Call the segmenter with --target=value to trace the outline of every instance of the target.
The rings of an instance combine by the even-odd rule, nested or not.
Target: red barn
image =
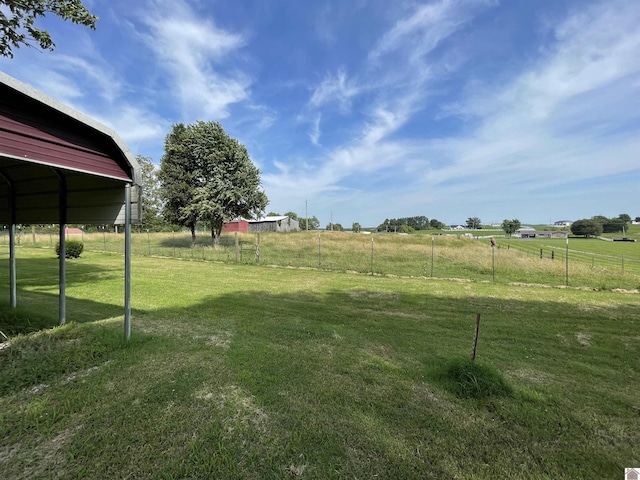
[[[249,222],[243,219],[239,219],[224,224],[221,231],[223,233],[231,233],[235,232],[244,233],[248,233],[249,229]]]

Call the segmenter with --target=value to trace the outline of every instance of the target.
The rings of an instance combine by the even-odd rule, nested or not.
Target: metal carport
[[[59,263],[59,320],[62,325],[66,320],[65,275],[65,224],[104,224],[125,225],[124,332],[126,338],[130,338],[131,322],[130,285],[131,281],[131,224],[139,222],[141,211],[140,197],[141,171],[137,162],[122,140],[113,131],[80,113],[7,75],[0,71],[0,224],[9,225],[9,259],[10,305],[15,308],[17,304],[15,242],[16,224],[59,224],[61,253]]]

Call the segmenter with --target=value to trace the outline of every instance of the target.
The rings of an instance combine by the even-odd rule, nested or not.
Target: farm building
[[[544,238],[561,238],[559,239],[567,238],[569,232],[563,231],[544,231],[542,230],[538,231],[532,228],[520,228],[514,233],[514,237],[519,238],[525,239]]]
[[[557,221],[552,225],[557,226],[571,226],[573,222],[569,220],[559,220],[561,221]]]
[[[248,220],[242,219],[237,219],[230,222],[224,224],[221,231],[223,233],[233,233],[231,232],[247,233],[249,230],[248,224]]]
[[[237,219],[223,225],[222,233],[239,232],[239,233],[262,232],[280,232],[299,231],[299,222],[287,216],[268,216],[263,218],[255,220]]]

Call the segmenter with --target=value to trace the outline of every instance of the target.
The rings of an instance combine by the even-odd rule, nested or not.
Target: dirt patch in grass
[[[579,344],[586,347],[591,346],[591,335],[586,334],[582,333],[576,333],[576,338]]]
[[[233,332],[229,331],[221,331],[216,334],[208,336],[205,341],[206,345],[215,347],[220,348],[227,351],[230,347],[233,336]]]
[[[62,452],[63,447],[68,444],[83,426],[77,425],[63,430],[50,439],[44,439],[34,447],[25,448],[19,443],[6,446],[0,448],[0,469],[5,472],[20,471],[19,475],[8,474],[15,480],[25,480],[35,478],[60,478],[66,475],[65,467],[66,459]]]
[[[550,375],[546,373],[539,371],[531,369],[517,369],[515,370],[511,370],[506,372],[506,376],[514,379],[523,381],[527,383],[539,385],[547,385],[552,383],[552,379]]]

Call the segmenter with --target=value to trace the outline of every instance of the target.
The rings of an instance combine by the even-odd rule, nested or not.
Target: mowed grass
[[[129,344],[122,339],[122,256],[88,252],[68,263],[68,325],[47,330],[32,331],[56,323],[57,262],[51,250],[19,248],[18,253],[18,313],[1,306],[0,329],[11,338],[0,351],[0,466],[3,478],[435,478],[618,478],[626,467],[640,464],[640,374],[640,308],[637,294],[606,291],[425,278],[407,278],[147,257],[133,257],[133,336]],[[468,362],[477,312],[482,314],[476,364]],[[0,295],[8,298],[5,258],[0,273]]]

